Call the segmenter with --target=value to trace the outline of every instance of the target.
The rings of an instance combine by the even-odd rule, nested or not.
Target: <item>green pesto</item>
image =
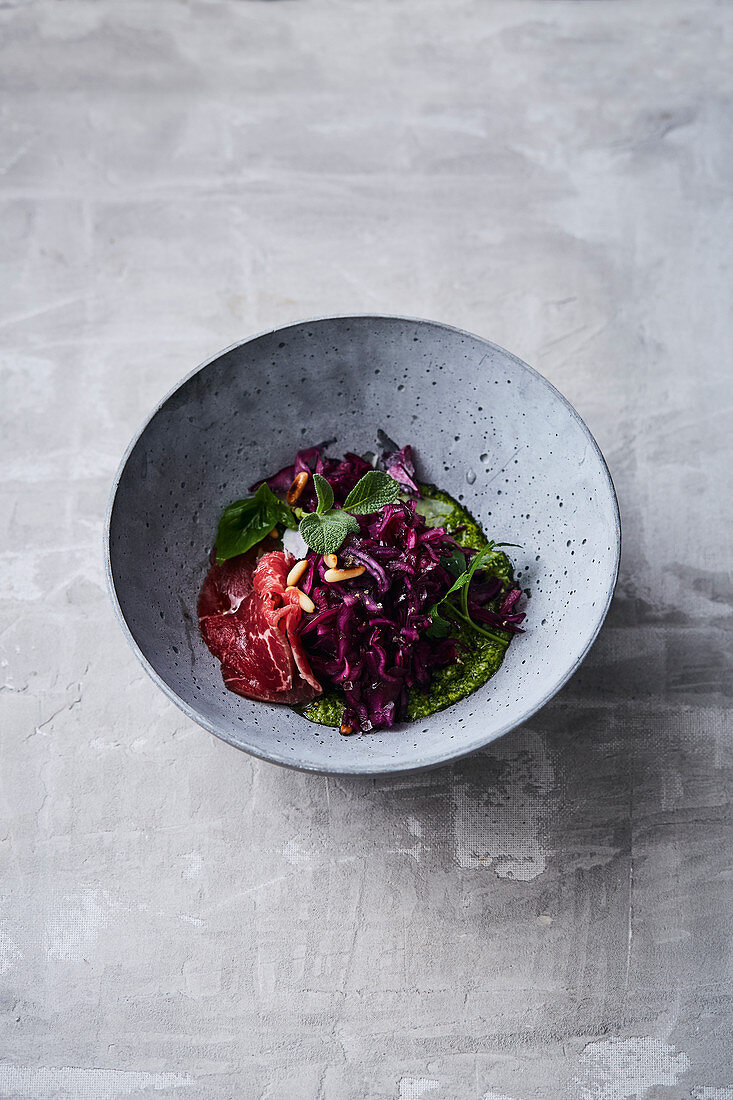
[[[411,689],[408,695],[408,718],[420,719],[447,707],[475,691],[497,671],[503,660],[507,647],[482,636],[466,626],[462,626],[455,635],[464,648],[455,662],[434,672],[427,692]]]
[[[506,647],[479,634],[467,626],[457,624],[454,636],[462,645],[460,656],[454,663],[434,673],[427,693],[411,688],[408,699],[408,717],[412,720],[419,719],[446,708],[476,690],[498,670],[506,652]],[[465,548],[480,549],[489,542],[481,527],[469,511],[447,493],[429,484],[420,484],[423,500],[416,505],[429,526],[443,526]],[[332,689],[313,701],[296,709],[313,723],[338,727],[343,722],[344,698],[340,691]],[[492,562],[492,572],[507,585],[513,585],[513,566],[503,551],[497,551]]]
[[[447,493],[430,484],[419,484],[423,499],[417,502],[417,509],[424,517],[428,526],[444,526],[448,533],[452,534],[460,545],[466,548],[480,549],[489,542],[481,527],[471,513]],[[445,510],[436,511],[433,518],[430,507],[430,502],[436,502],[445,506]]]
[[[304,717],[317,724],[339,727],[342,723],[344,708],[344,698],[341,692],[335,689],[330,689],[312,701],[296,708]]]

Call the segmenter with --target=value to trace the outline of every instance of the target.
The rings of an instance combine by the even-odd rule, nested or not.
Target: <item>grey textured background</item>
[[[729,4],[593,2],[216,2],[46,0],[0,6],[3,402],[2,765],[0,772],[0,1096],[36,1100],[154,1095],[188,1098],[518,1100],[733,1099],[731,732],[731,118],[733,12]],[[576,404],[607,455],[620,495],[625,534],[621,582],[607,625],[582,671],[537,719],[466,763],[421,777],[356,782],[288,773],[238,754],[188,722],[143,675],[115,622],[102,581],[101,523],[109,485],[125,444],[156,399],[196,363],[246,334],[306,315],[367,310],[436,317],[488,336],[538,367]]]

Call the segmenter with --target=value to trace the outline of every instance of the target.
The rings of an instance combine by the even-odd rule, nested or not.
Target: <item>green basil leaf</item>
[[[263,518],[272,519],[272,528],[279,525],[295,530],[298,524],[289,505],[274,494],[267,484],[263,483],[256,492],[253,499],[257,502],[262,512]]]
[[[298,530],[298,521],[290,507],[282,502],[280,502],[281,508],[280,518],[277,520],[277,524],[284,526],[292,530]]]
[[[334,499],[333,491],[331,486],[325,478],[318,474],[313,474],[313,480],[318,502],[316,510],[317,514],[323,514],[332,508]]]
[[[216,540],[217,563],[221,564],[229,559],[245,552],[260,542],[276,527],[280,525],[295,529],[297,524],[290,508],[275,496],[264,482],[252,497],[237,501],[228,506],[223,512],[218,525]]]
[[[269,534],[274,525],[260,515],[257,510],[247,506],[249,501],[237,501],[225,510],[219,522],[216,539],[217,563],[221,564],[227,560],[249,550]]]
[[[375,512],[397,500],[401,491],[400,485],[388,475],[379,471],[370,471],[365,474],[348,495],[343,507],[354,514],[361,515]]]

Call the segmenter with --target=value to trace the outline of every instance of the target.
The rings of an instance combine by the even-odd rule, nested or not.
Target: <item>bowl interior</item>
[[[619,551],[618,513],[613,488],[600,452],[576,412],[541,376],[507,352],[473,335],[432,322],[369,316],[308,321],[262,335],[226,351],[189,376],[158,408],[129,450],[121,468],[109,515],[108,571],[123,624],[143,664],[175,702],[204,727],[238,747],[275,762],[321,771],[366,773],[427,767],[473,751],[525,720],[557,691],[582,659],[603,621],[615,582]],[[501,670],[480,690],[442,713],[383,732],[348,738],[307,721],[286,707],[248,701],[225,690],[218,665],[198,635],[196,601],[221,510],[262,476],[289,463],[300,447],[335,438],[331,453],[373,449],[378,428],[415,449],[421,476],[455,495],[478,517],[489,537],[523,546],[512,553],[522,587],[528,591],[526,633],[513,641]]]

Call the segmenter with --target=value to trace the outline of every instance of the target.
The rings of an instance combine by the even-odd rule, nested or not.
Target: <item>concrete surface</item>
[[[528,1100],[731,1100],[733,1093],[731,714],[731,134],[733,10],[712,2],[384,2],[31,2],[0,5],[3,404],[2,710],[0,944],[0,1096],[40,1099],[105,1097]],[[366,309],[430,316],[485,334],[537,366],[579,407],[608,457],[619,490],[626,536],[621,582],[609,620],[585,667],[549,708],[487,752],[446,771],[392,781],[327,781],[253,762],[191,725],[149,682],[126,647],[103,588],[100,535],[108,487],[125,444],[154,401],[197,362],[246,334],[305,315]]]

